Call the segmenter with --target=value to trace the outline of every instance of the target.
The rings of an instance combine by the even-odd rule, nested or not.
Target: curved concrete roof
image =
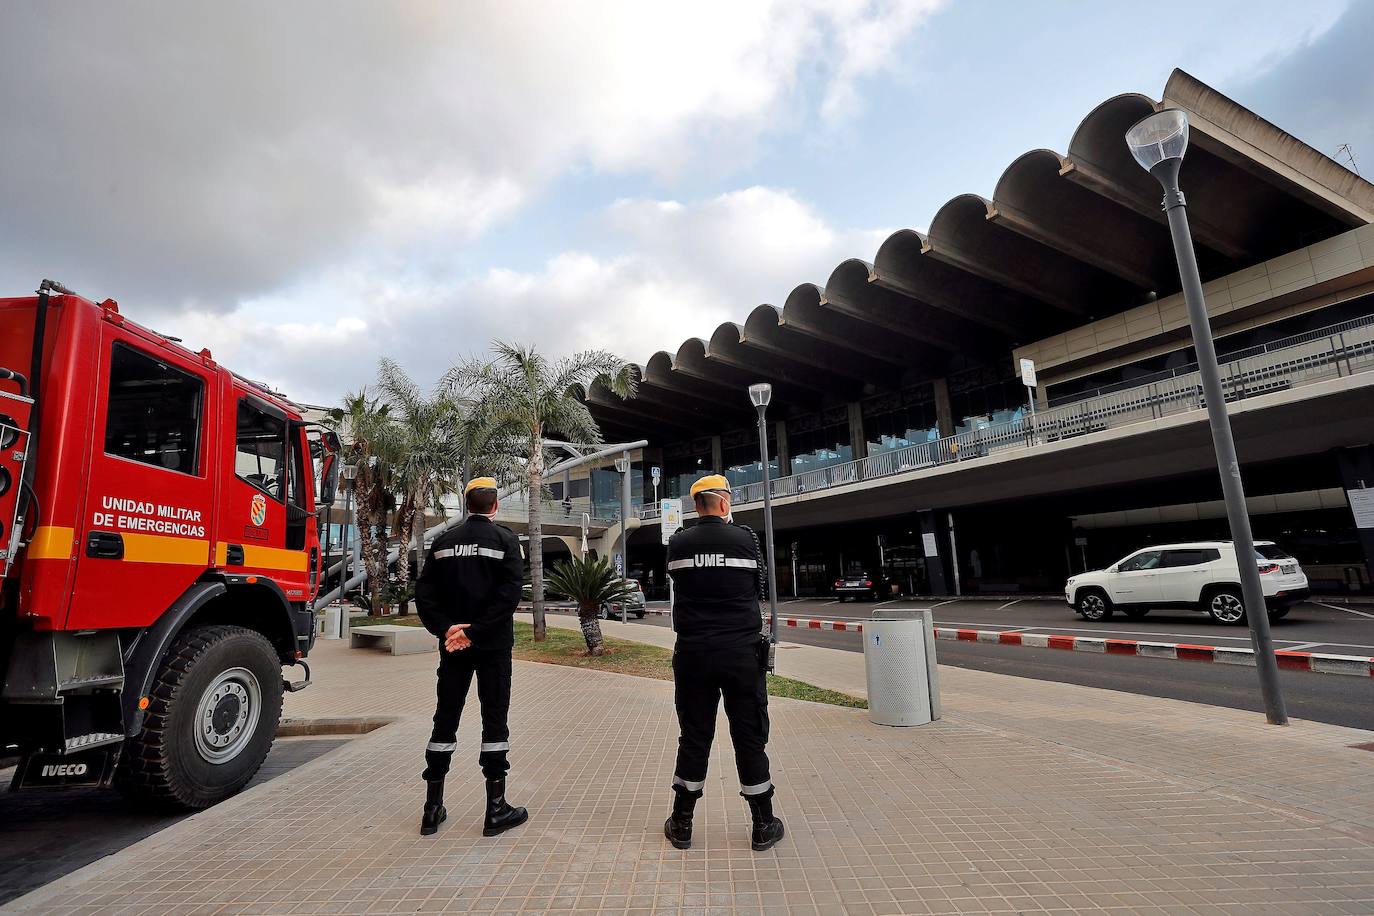
[[[948,374],[971,365],[1005,362],[1011,374],[1011,349],[1176,292],[1180,285],[1157,183],[1137,166],[1123,142],[1127,127],[1161,107],[1182,107],[1190,117],[1190,148],[1181,174],[1203,280],[1224,275],[1374,220],[1374,185],[1180,70],[1168,79],[1161,102],[1137,93],[1113,96],[1089,111],[1070,138],[1066,154],[1047,149],[1030,150],[1007,165],[989,198],[970,193],[954,196],[932,216],[927,232],[907,228],[889,235],[869,262],[857,256],[837,264],[823,286],[800,283],[779,306],[759,304],[739,323],[725,322],[706,340],[691,337],[673,352],[654,353],[640,372],[640,393],[626,401],[594,386],[587,404],[613,437],[675,440],[745,426],[752,415],[744,388],[753,381],[771,381],[780,406],[812,409]]]

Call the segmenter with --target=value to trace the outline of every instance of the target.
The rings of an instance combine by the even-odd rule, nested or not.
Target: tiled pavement
[[[48,913],[692,912],[853,913],[1009,912],[1374,913],[1374,753],[1345,747],[1374,739],[1369,733],[1306,723],[1273,730],[1248,713],[956,669],[942,669],[946,718],[926,727],[898,730],[872,726],[862,711],[776,700],[771,748],[788,838],[772,852],[752,854],[723,728],[699,818],[696,849],[672,851],[660,835],[675,740],[670,684],[517,662],[513,723],[511,798],[531,808],[531,822],[502,838],[480,837],[481,785],[475,766],[475,716],[465,717],[450,793],[450,821],[436,838],[418,837],[420,750],[426,738],[435,656],[385,657],[323,642],[316,653],[316,686],[287,702],[292,717],[394,714],[398,721],[23,899],[25,908]],[[861,693],[862,663],[854,653],[801,646],[779,653],[783,673]]]

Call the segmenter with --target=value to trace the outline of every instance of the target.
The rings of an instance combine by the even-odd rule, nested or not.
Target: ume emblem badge
[[[266,520],[267,508],[264,496],[260,494],[255,494],[252,499],[250,514],[250,519],[253,525],[261,527]]]

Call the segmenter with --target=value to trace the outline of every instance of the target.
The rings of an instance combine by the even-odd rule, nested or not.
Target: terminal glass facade
[[[854,460],[847,408],[842,405],[819,413],[805,414],[789,418],[786,423],[790,469],[788,473],[799,474]]]
[[[938,418],[932,384],[926,383],[865,400],[861,406],[867,452],[870,456],[896,450],[914,444],[939,438]]]

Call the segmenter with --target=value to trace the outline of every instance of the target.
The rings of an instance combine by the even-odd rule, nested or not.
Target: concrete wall
[[[1205,284],[1204,291],[1215,331],[1219,336],[1253,328],[1374,291],[1374,224],[1364,226]],[[1185,304],[1181,293],[1019,348],[1013,352],[1013,364],[1023,357],[1035,360],[1041,388],[1178,349],[1191,341]]]

